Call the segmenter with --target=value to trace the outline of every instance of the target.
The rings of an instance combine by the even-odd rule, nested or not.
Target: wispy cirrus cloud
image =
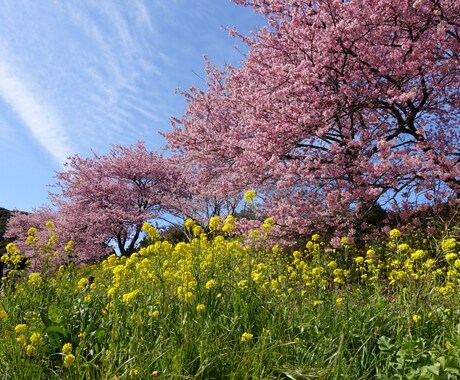
[[[162,39],[156,28],[157,9],[147,2],[138,0],[128,2],[98,1],[66,1],[28,4],[22,0],[0,0],[0,5],[3,11],[0,15],[0,56],[14,59],[14,74],[3,61],[3,71],[8,72],[3,84],[6,102],[19,115],[21,104],[28,104],[33,112],[22,112],[21,120],[27,120],[28,128],[38,143],[48,151],[52,145],[47,139],[54,140],[64,146],[64,140],[73,142],[49,154],[60,160],[75,152],[84,154],[93,148],[101,152],[113,143],[131,143],[139,139],[155,138],[155,130],[165,128],[173,108],[164,107],[166,91],[163,54],[159,46]],[[40,133],[37,126],[42,123],[48,124],[47,133]],[[163,107],[158,107],[157,103],[163,103]],[[8,94],[9,90],[14,87],[14,91]]]
[[[18,117],[31,134],[57,163],[63,163],[72,152],[72,148],[68,142],[68,137],[57,116],[51,105],[46,103],[37,93],[28,82],[19,77],[12,67],[0,58],[0,97],[12,110]]]
[[[42,152],[46,152],[59,164],[72,154],[88,155],[93,150],[101,154],[108,150],[111,144],[130,144],[143,139],[152,150],[161,147],[165,142],[157,132],[170,129],[169,117],[182,115],[186,104],[183,96],[175,94],[177,88],[186,89],[193,85],[203,86],[203,53],[219,66],[226,61],[237,62],[241,58],[232,47],[236,40],[231,41],[221,29],[221,25],[251,27],[254,22],[250,9],[233,4],[230,0],[134,0],[124,1],[102,0],[59,0],[41,1],[19,0],[0,0],[0,172],[17,187],[6,193],[7,187],[0,187],[0,205],[20,206],[26,209],[43,202],[32,197],[38,197],[38,190],[20,197],[21,188],[40,185],[52,178],[54,170],[62,168],[43,158]],[[30,170],[30,162],[34,163],[34,170]],[[48,180],[42,179],[37,176],[46,176]]]
[[[212,59],[217,53],[232,51],[232,42],[225,47],[222,42],[226,37],[220,26],[226,22],[216,20],[216,15],[224,18],[228,8],[220,9],[223,3],[229,5],[227,0],[197,0],[192,5],[186,0],[135,0],[116,2],[109,0],[84,0],[78,1],[66,0],[30,3],[26,0],[0,0],[0,56],[15,56],[15,67],[23,77],[31,78],[40,91],[33,94],[37,104],[53,105],[54,125],[59,124],[73,145],[74,153],[86,154],[91,148],[101,152],[113,143],[131,143],[138,139],[150,141],[159,146],[164,143],[156,131],[168,129],[170,116],[180,114],[185,101],[174,92],[179,86],[186,88],[194,82],[201,80],[192,73],[202,71],[204,66],[202,55],[207,52]],[[44,137],[40,140],[40,144],[46,148]],[[29,93],[33,90],[27,85]]]

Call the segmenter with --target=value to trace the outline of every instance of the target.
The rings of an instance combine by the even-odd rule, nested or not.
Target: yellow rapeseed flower
[[[139,370],[135,368],[131,369],[129,372],[129,376],[135,376],[139,375]]]
[[[457,255],[456,253],[447,253],[445,256],[446,261],[448,261],[448,262],[456,260],[458,256]]]
[[[154,310],[151,315],[152,315],[153,318],[158,318],[159,314],[160,314],[158,310]]]
[[[321,267],[317,267],[313,268],[311,272],[313,276],[319,277],[324,271],[325,270]]]
[[[197,225],[193,227],[193,235],[196,237],[200,236],[203,232],[203,228],[201,226]]]
[[[65,367],[69,367],[73,365],[75,361],[75,356],[72,354],[68,354],[64,356],[64,365]]]
[[[248,190],[244,195],[245,202],[249,204],[253,202],[257,196],[255,190]]]
[[[36,348],[32,345],[27,345],[26,348],[26,355],[30,357],[31,356],[33,356],[36,352]]]
[[[157,229],[150,224],[149,222],[145,222],[142,226],[142,230],[147,234],[150,239],[155,240],[159,235]]]
[[[28,229],[28,235],[30,236],[34,236],[36,234],[37,230],[35,227],[32,227]]]
[[[358,265],[363,263],[364,262],[364,258],[361,256],[357,256],[359,257],[354,258],[355,263],[358,264]]]
[[[333,272],[334,276],[339,277],[343,275],[344,275],[344,271],[342,269],[338,268],[335,268]]]
[[[261,227],[263,230],[268,231],[272,229],[275,224],[275,222],[273,218],[269,217],[270,218],[265,219]]]
[[[64,251],[68,253],[69,252],[73,251],[74,249],[74,241],[70,240],[71,241],[68,241],[64,249]]]
[[[7,313],[5,310],[0,310],[0,322],[1,320],[6,318],[8,314]]]
[[[222,221],[220,217],[218,216],[213,216],[209,221],[209,229],[212,231],[216,231],[220,229],[222,225]]]
[[[398,239],[401,235],[401,232],[397,229],[392,229],[389,233],[390,239],[394,240]]]
[[[340,297],[336,299],[336,303],[340,305],[341,304],[345,301],[344,300],[342,297]]]
[[[306,244],[306,246],[307,250],[311,252],[313,251],[315,247],[315,243],[312,241],[308,241]]]
[[[412,252],[411,259],[413,260],[417,260],[423,258],[425,255],[425,251],[421,250],[420,248],[419,250],[416,250],[413,254]]]
[[[28,283],[32,285],[40,285],[43,281],[42,277],[41,277],[40,273],[30,273],[28,277]]]
[[[191,219],[187,219],[184,224],[185,228],[190,231],[194,228],[196,223]]]
[[[23,261],[25,257],[20,251],[14,243],[10,243],[6,245],[6,250],[7,254],[5,254],[1,257],[1,261],[5,262],[7,264],[11,267],[17,266],[19,264]]]
[[[86,288],[89,284],[89,282],[88,278],[84,277],[85,278],[81,278],[78,282],[77,285],[78,289],[82,289]]]
[[[41,333],[35,332],[30,336],[30,342],[34,344],[38,344],[42,342],[43,340]]]
[[[133,291],[122,295],[123,302],[124,302],[128,304],[132,302],[135,297],[137,296],[140,291],[140,289],[137,289]]]
[[[416,323],[417,323],[421,320],[421,316],[417,314],[414,314],[412,317],[413,321]]]
[[[53,221],[47,221],[45,224],[46,228],[49,230],[53,230],[55,227],[55,225]]]
[[[249,281],[245,280],[242,280],[238,282],[237,286],[241,289],[247,289],[248,287],[247,282]]]
[[[15,328],[15,332],[18,333],[23,331],[27,329],[27,325],[25,324],[17,324]]]
[[[232,215],[228,215],[225,220],[224,225],[222,228],[222,231],[228,233],[232,232],[236,229],[237,223],[237,218]]]
[[[184,294],[183,298],[186,302],[193,301],[195,299],[195,295],[191,292],[189,291]]]
[[[311,238],[311,241],[313,242],[317,242],[320,240],[321,236],[318,234],[313,234]]]
[[[205,311],[206,308],[204,304],[198,304],[196,307],[196,311],[200,313]]]
[[[434,259],[429,259],[422,265],[426,268],[429,269],[435,266],[436,262]]]
[[[443,251],[450,251],[456,248],[457,242],[455,238],[449,238],[444,240],[443,240],[441,244],[441,247]]]
[[[241,337],[241,342],[248,342],[252,340],[253,338],[253,334],[246,332],[244,332]]]
[[[205,288],[208,290],[212,288],[216,285],[215,281],[212,279],[208,281],[207,281],[205,285]]]
[[[70,354],[71,353],[73,348],[72,343],[67,343],[63,345],[62,349],[62,353],[66,355]]]

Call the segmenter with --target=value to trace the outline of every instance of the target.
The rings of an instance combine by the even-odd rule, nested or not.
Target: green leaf
[[[44,310],[40,310],[40,317],[42,321],[46,327],[50,327],[50,326],[55,324],[48,316],[48,315],[47,311]]]
[[[381,352],[388,352],[393,350],[395,346],[395,345],[391,343],[391,339],[385,336],[381,336],[378,340],[378,346]]]
[[[425,367],[429,372],[437,376],[439,376],[440,368],[441,367],[440,363],[436,362],[438,363],[431,364],[433,365],[425,366]]]

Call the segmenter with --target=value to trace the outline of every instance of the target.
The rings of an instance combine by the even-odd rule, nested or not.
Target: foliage
[[[291,251],[264,244],[274,223],[269,219],[248,238],[232,236],[237,222],[230,218],[225,221],[212,219],[208,236],[194,221],[187,221],[185,228],[196,236],[190,243],[181,242],[175,245],[159,239],[159,233],[147,223],[142,227],[151,240],[129,258],[112,255],[101,264],[76,269],[72,266],[60,269],[55,275],[31,273],[12,288],[6,288],[0,303],[0,379],[73,379],[77,378],[120,379],[150,378],[229,379],[320,379],[454,379],[459,377],[460,329],[460,313],[453,305],[459,303],[460,245],[455,234],[439,230],[430,235],[393,229],[382,234],[362,249],[346,236],[330,245],[315,233],[302,250]]]
[[[207,89],[192,88],[184,94],[189,105],[184,115],[173,120],[173,131],[165,134],[172,149],[205,172],[203,176],[220,184],[224,192],[255,188],[263,199],[264,214],[271,215],[288,231],[304,234],[322,227],[343,228],[372,211],[377,202],[386,208],[393,205],[404,212],[422,204],[432,204],[458,194],[459,177],[460,63],[460,2],[453,0],[409,0],[342,1],[326,0],[311,2],[288,0],[234,0],[266,16],[268,25],[247,38],[231,31],[247,43],[249,50],[240,68],[228,66],[221,70],[207,61]]]

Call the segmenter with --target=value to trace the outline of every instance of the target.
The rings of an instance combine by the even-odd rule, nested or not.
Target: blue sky
[[[114,144],[128,145],[140,140],[145,141],[150,149],[160,148],[165,142],[158,132],[170,130],[169,117],[181,115],[185,108],[183,97],[175,93],[176,89],[203,85],[204,69],[203,54],[207,55],[215,64],[222,65],[227,62],[237,65],[244,57],[235,48],[239,41],[229,37],[222,27],[236,26],[243,34],[253,31],[265,21],[262,17],[254,14],[251,9],[236,5],[226,0],[0,0],[0,133],[0,207],[29,211],[47,203],[48,185],[54,182],[54,173],[61,170],[67,157],[74,154],[89,156],[91,152],[104,153]]]

